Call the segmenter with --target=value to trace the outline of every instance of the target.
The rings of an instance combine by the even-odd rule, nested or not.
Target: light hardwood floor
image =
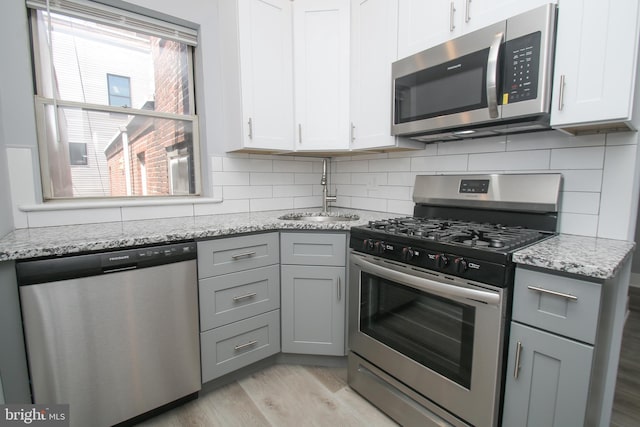
[[[280,427],[319,426],[354,426],[398,426],[394,422],[349,388],[346,383],[346,368],[327,368],[279,364],[267,368],[216,390],[203,394],[196,400],[140,424],[146,427],[191,427],[212,426],[228,427],[269,426]]]
[[[393,426],[397,425],[347,386],[346,381],[346,368],[330,368],[293,365],[274,365],[216,390],[201,394],[200,398],[140,424],[146,427],[227,427],[272,426],[276,427],[303,426],[333,427],[352,426]],[[631,312],[625,326],[612,418],[611,427],[640,427],[640,290],[631,303]]]

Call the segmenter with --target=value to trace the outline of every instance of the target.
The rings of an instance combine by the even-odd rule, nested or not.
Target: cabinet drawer
[[[279,265],[275,265],[219,276],[199,280],[200,317],[200,325],[202,332],[211,329],[279,308],[280,304],[280,276]]]
[[[601,284],[529,270],[521,268],[516,268],[513,310],[513,320],[537,327],[591,344],[595,343],[595,338],[599,312],[601,288]]]
[[[323,266],[342,266],[346,265],[346,235],[343,233],[281,233],[281,264],[287,264],[310,265]]]
[[[269,312],[205,332],[201,334],[202,383],[204,383],[263,359],[280,351],[280,310]]]
[[[279,250],[278,233],[268,233],[198,242],[198,275],[199,279],[275,264],[279,263]]]

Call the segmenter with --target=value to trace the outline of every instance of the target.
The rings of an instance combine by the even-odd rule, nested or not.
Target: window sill
[[[179,205],[214,204],[222,203],[223,199],[195,197],[163,200],[165,199],[146,199],[124,200],[85,201],[66,201],[50,202],[38,204],[24,205],[18,206],[18,209],[23,212],[54,211],[83,209],[115,208],[128,207],[174,206]]]

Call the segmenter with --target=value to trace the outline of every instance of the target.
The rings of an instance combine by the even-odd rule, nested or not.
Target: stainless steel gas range
[[[349,385],[402,425],[441,426],[499,426],[501,394],[503,388],[505,351],[511,307],[514,265],[510,257],[514,251],[553,235],[556,230],[559,193],[562,180],[560,174],[494,174],[490,175],[455,175],[417,176],[413,196],[415,204],[413,217],[374,221],[365,226],[352,228],[350,242],[349,317]]]

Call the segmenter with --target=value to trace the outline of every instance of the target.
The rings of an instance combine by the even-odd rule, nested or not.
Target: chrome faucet
[[[323,169],[321,181],[321,185],[323,186],[322,207],[322,212],[328,212],[328,206],[329,202],[336,202],[338,198],[334,195],[332,196],[328,195],[327,182],[327,160],[323,158]]]

